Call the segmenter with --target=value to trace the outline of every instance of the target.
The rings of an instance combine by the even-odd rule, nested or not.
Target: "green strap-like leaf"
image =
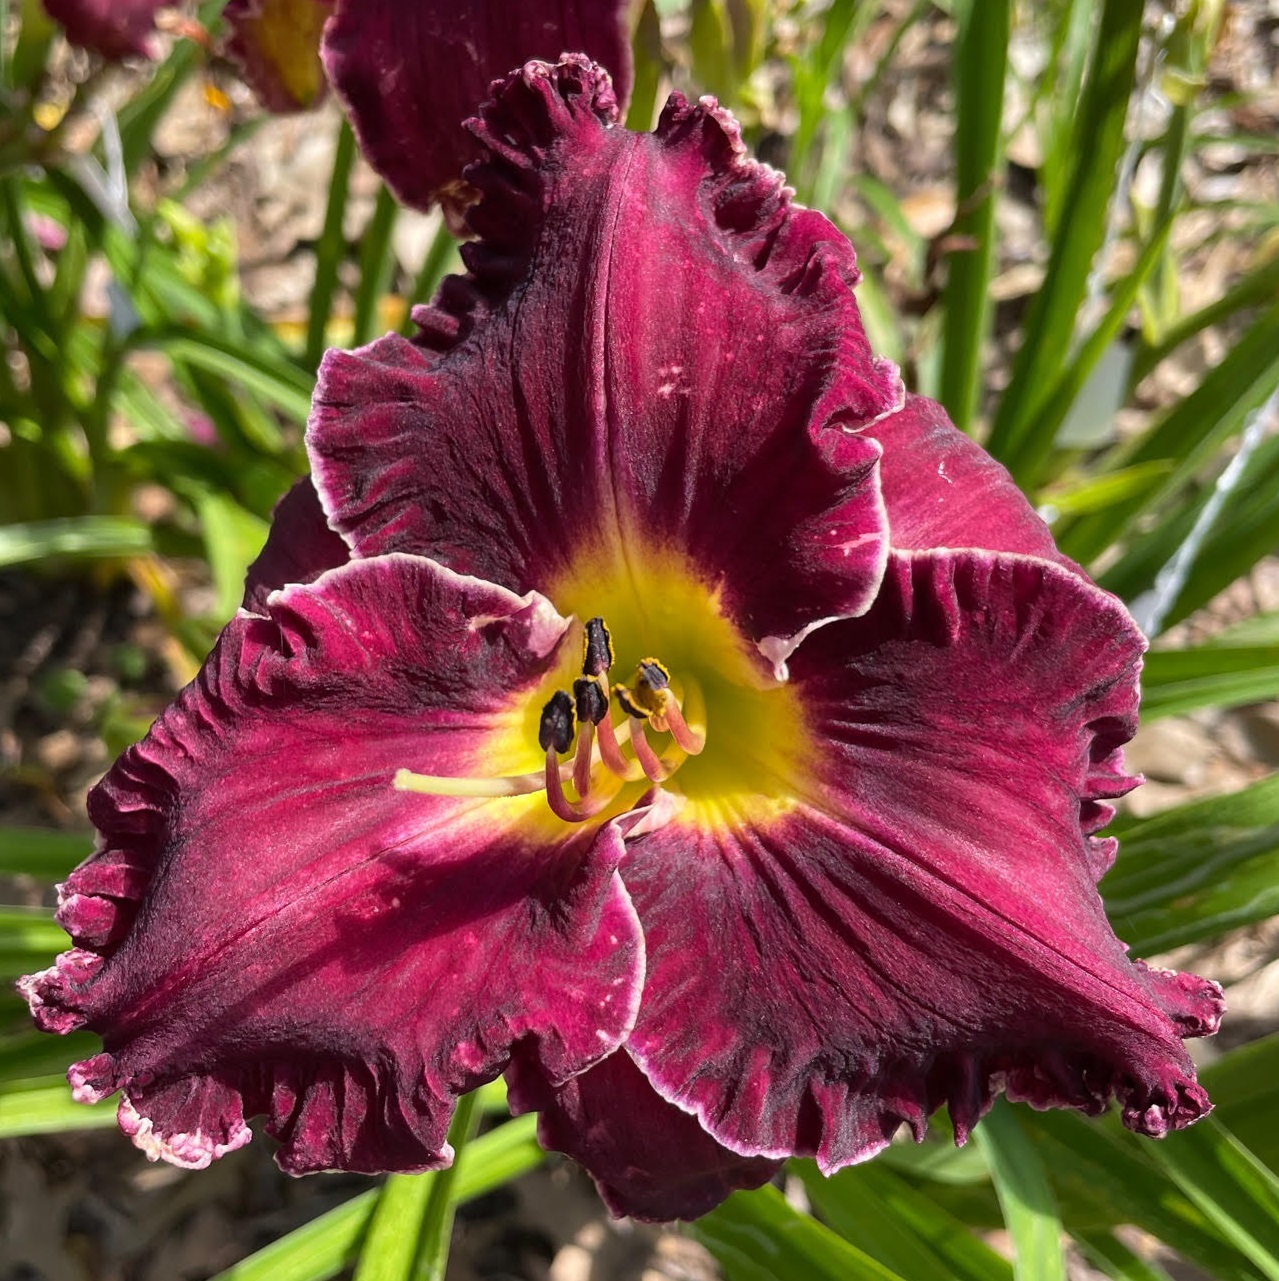
[[[90,853],[93,847],[93,833],[17,826],[1,826],[0,831],[0,874],[27,874],[46,881],[60,880]]]
[[[396,264],[392,236],[399,211],[399,205],[390,190],[384,186],[379,189],[372,217],[361,238],[360,273],[354,303],[352,346],[363,346],[372,338],[378,319],[378,304],[388,293],[392,285]]]
[[[299,426],[306,423],[309,412],[313,380],[295,367],[279,360],[263,359],[247,345],[207,332],[192,330],[140,331],[134,337],[134,346],[160,350],[176,362],[182,362],[219,376],[232,386],[248,389],[278,409]]]
[[[1142,820],[1122,817],[1109,829],[1121,839],[1116,864],[1100,886],[1112,924],[1138,956],[1220,934],[1226,929],[1267,917],[1279,909],[1279,776],[1273,776],[1231,795],[1196,801]]]
[[[1235,1049],[1200,1072],[1201,1080],[1216,1108],[1215,1115],[1234,1132],[1247,1135],[1249,1148],[1272,1169],[1279,1167],[1279,1032]]]
[[[1052,1178],[1069,1232],[1107,1230],[1120,1223],[1132,1224],[1168,1245],[1217,1281],[1257,1281],[1257,1274],[1198,1207],[1157,1171],[1149,1161],[1150,1140],[1133,1135],[1115,1122],[1098,1122],[1064,1110],[1041,1113],[1023,1112],[1024,1124]]]
[[[340,126],[330,178],[324,223],[316,247],[316,271],[309,304],[305,354],[307,369],[317,369],[327,343],[328,327],[341,266],[346,256],[347,247],[343,227],[351,176],[357,151],[353,130],[347,120],[343,119]]]
[[[1179,496],[1238,430],[1249,412],[1261,405],[1279,383],[1279,306],[1277,302],[1244,332],[1217,366],[1205,374],[1194,391],[1178,402],[1147,432],[1119,448],[1107,459],[1106,470],[1157,463],[1171,464],[1165,472],[1152,471],[1150,485],[1103,511],[1063,525],[1056,530],[1062,551],[1076,559],[1089,563],[1117,541],[1140,515],[1156,506]],[[1153,567],[1142,582],[1129,585],[1124,574],[1107,574],[1126,585],[1130,595],[1144,588],[1176,549],[1179,539],[1155,549],[1151,557]]]
[[[1094,257],[1105,239],[1114,176],[1125,146],[1125,122],[1134,82],[1143,11],[1135,0],[1105,0],[1093,42],[1089,69],[1075,116],[1069,154],[1071,166],[1044,282],[1033,303],[1007,391],[1000,402],[988,444],[992,453],[1009,467],[1025,488],[1033,487],[1040,465],[1052,448],[1051,437],[1033,435],[1033,423],[1047,393],[1054,386],[1070,347],[1079,305],[1083,301]]]
[[[1041,1155],[1027,1135],[1011,1105],[1000,1099],[973,1133],[985,1155],[1015,1251],[1014,1271],[1017,1281],[1065,1281],[1066,1275],[1062,1245],[1063,1229],[1056,1202]]]
[[[950,255],[944,296],[944,321],[940,397],[958,428],[970,433],[981,387],[982,354],[991,312],[989,285],[994,254],[995,218],[1011,0],[965,0],[955,6],[959,35],[954,60],[956,114],[954,147],[956,163],[956,216],[950,234],[966,242]]]
[[[810,1216],[793,1209],[775,1188],[765,1187],[752,1192],[738,1192],[712,1212],[688,1226],[689,1233],[707,1247],[721,1265],[726,1281],[904,1281],[899,1275],[849,1243]]]
[[[1163,630],[1186,617],[1254,567],[1260,559],[1279,545],[1279,437],[1264,438],[1245,464],[1226,501],[1219,505],[1211,524],[1162,623]],[[1169,507],[1163,519],[1099,577],[1102,585],[1131,601],[1151,589],[1161,569],[1179,552],[1215,491],[1214,482],[1202,486],[1194,503],[1179,502]],[[1279,358],[1275,359],[1273,372],[1279,385]],[[1274,338],[1279,345],[1279,328]]]
[[[794,1163],[816,1211],[845,1239],[897,1272],[906,1281],[934,1281],[941,1276],[951,1281],[1012,1281],[1013,1271],[1009,1263],[973,1234],[968,1226],[877,1160],[841,1171],[827,1180],[810,1161]]]
[[[58,559],[92,559],[125,558],[152,550],[154,546],[153,530],[144,523],[130,518],[103,516],[82,516],[0,526],[0,568]]]
[[[111,1127],[116,1124],[116,1108],[110,1102],[91,1106],[75,1103],[72,1099],[65,1077],[40,1077],[28,1080],[12,1080],[0,1082],[0,1138]]]
[[[350,1265],[372,1216],[381,1190],[374,1189],[357,1197],[291,1233],[221,1273],[212,1281],[324,1281]],[[460,1204],[489,1192],[539,1165],[546,1156],[536,1142],[536,1116],[530,1115],[506,1123],[473,1141],[458,1158],[457,1178],[453,1188],[453,1203]]]
[[[1115,1281],[1173,1281],[1167,1272],[1150,1261],[1139,1256],[1112,1233],[1104,1231],[1093,1231],[1075,1234],[1074,1239],[1088,1261]]]
[[[1148,1158],[1199,1207],[1225,1238],[1270,1281],[1279,1281],[1279,1179],[1220,1122],[1212,1116],[1148,1149]]]
[[[1182,715],[1204,708],[1237,706],[1279,697],[1279,645],[1239,646],[1216,643],[1179,650],[1154,650],[1146,655],[1142,676],[1142,722],[1170,715]]]
[[[354,1281],[412,1281],[422,1219],[431,1193],[434,1174],[417,1175],[391,1175],[381,1187],[355,1271]]]

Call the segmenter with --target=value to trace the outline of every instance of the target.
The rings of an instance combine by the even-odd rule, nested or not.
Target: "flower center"
[[[811,789],[813,757],[794,690],[778,683],[723,612],[719,600],[677,556],[650,556],[638,564],[621,557],[585,559],[547,594],[566,612],[592,616],[581,628],[581,649],[567,651],[559,668],[532,698],[515,705],[479,761],[482,777],[442,777],[397,771],[397,790],[453,796],[546,798],[542,813],[572,825],[605,820],[634,807],[655,784],[680,797],[680,821],[716,824],[759,818],[786,808]]]
[[[631,683],[610,688],[609,674],[615,660],[611,635],[603,618],[597,615],[585,624],[581,675],[573,683],[572,692],[557,690],[542,709],[538,734],[539,747],[546,753],[544,778],[549,808],[567,822],[583,822],[610,804],[623,784],[644,777],[657,784],[670,778],[689,756],[700,754],[706,743],[705,708],[695,682],[686,693],[694,722],[690,724],[671,685],[669,670],[655,657],[640,659]],[[569,798],[564,789],[559,756],[573,750],[571,779],[578,798]],[[670,750],[663,756],[648,741],[648,728],[670,736]],[[626,756],[611,711],[616,701],[632,756]]]

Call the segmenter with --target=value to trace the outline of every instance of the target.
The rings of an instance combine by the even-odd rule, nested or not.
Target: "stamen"
[[[670,696],[662,715],[665,725],[657,726],[658,718],[653,718],[656,727],[668,729],[677,745],[690,755],[697,755],[704,749],[706,741],[705,730],[695,731],[688,725],[675,698]]]
[[[614,780],[612,784],[588,799],[584,797],[578,802],[571,801],[564,792],[560,776],[560,771],[554,747],[547,749],[545,785],[548,805],[554,814],[566,822],[582,822],[596,815],[608,806],[616,796],[622,785],[621,779]]]
[[[610,717],[606,715],[597,725],[597,738],[601,759],[609,771],[623,781],[633,781],[645,776],[640,766],[634,761],[628,761],[622,754],[617,734]],[[625,730],[629,735],[629,726]]]
[[[593,763],[593,745],[595,734],[595,725],[586,719],[581,724],[573,766],[573,783],[580,797],[585,799],[591,790],[591,775]]]
[[[690,755],[697,755],[704,749],[706,742],[706,717],[704,700],[699,683],[689,678],[685,678],[684,703],[688,713],[687,718],[672,690],[666,690],[663,710],[652,717],[651,721],[655,728],[670,732],[676,743]]]
[[[677,766],[673,763],[658,757],[647,740],[643,719],[632,715],[629,722],[632,746],[645,775],[653,782],[660,782],[668,778]]]

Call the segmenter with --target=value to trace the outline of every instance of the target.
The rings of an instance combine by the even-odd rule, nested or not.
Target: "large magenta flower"
[[[1127,1126],[1156,1137],[1209,1109],[1180,1038],[1214,1031],[1221,1008],[1216,984],[1131,962],[1107,925],[1095,884],[1113,856],[1107,801],[1133,787],[1120,758],[1135,721],[1141,639],[1124,608],[1062,557],[1007,475],[869,350],[853,298],[853,250],[820,214],[793,207],[777,175],[745,158],[734,122],[713,104],[672,99],[652,136],[620,130],[608,76],[574,56],[510,75],[472,127],[489,156],[468,175],[479,191],[465,277],[448,281],[413,342],[394,337],[325,359],[308,437],[315,478],[285,498],[239,613],[196,681],[90,797],[101,846],[64,886],[61,916],[76,946],[25,986],[41,1027],[98,1030],[105,1048],[69,1074],[80,1100],[122,1091],[121,1124],[151,1154],[196,1167],[249,1139],[245,1115],[264,1112],[286,1170],[429,1168],[449,1160],[445,1134],[456,1096],[507,1069],[514,1106],[541,1110],[543,1140],[584,1163],[615,1210],[652,1218],[691,1216],[770,1176],[787,1154],[813,1154],[826,1172],[865,1158],[946,1103],[961,1142],[997,1093],[1096,1113],[1117,1097]]]

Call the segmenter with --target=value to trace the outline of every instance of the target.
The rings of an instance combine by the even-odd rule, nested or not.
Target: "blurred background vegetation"
[[[1164,955],[1228,982],[1232,1013],[1217,1041],[1196,1047],[1217,1114],[1158,1145],[1104,1121],[998,1105],[968,1148],[904,1145],[828,1181],[795,1161],[784,1186],[737,1196],[683,1234],[608,1224],[582,1177],[536,1148],[530,1117],[510,1122],[496,1086],[459,1120],[457,1170],[423,1177],[284,1179],[259,1141],[198,1175],[146,1164],[113,1127],[114,1108],[73,1106],[61,1072],[96,1041],[35,1034],[16,995],[0,993],[1,1280],[359,1277],[670,1278],[1017,1281],[1279,1279],[1279,780],[1279,431],[1279,10],[1272,0],[648,0],[635,6],[636,88],[627,123],[646,129],[669,88],[716,95],[741,118],[750,147],[853,238],[866,276],[858,292],[873,343],[1009,467],[1069,552],[1128,603],[1153,642],[1133,763],[1151,778],[1116,822],[1122,854],[1102,888],[1116,930],[1138,956]],[[301,438],[319,354],[399,326],[459,260],[440,219],[401,209],[362,161],[335,105],[286,119],[266,116],[220,53],[218,0],[167,26],[157,62],[110,65],[68,45],[34,0],[0,4],[0,892],[0,978],[43,968],[67,940],[51,918],[52,884],[88,852],[83,794],[193,673],[240,597],[244,569],[262,545],[273,503],[305,466]]]

